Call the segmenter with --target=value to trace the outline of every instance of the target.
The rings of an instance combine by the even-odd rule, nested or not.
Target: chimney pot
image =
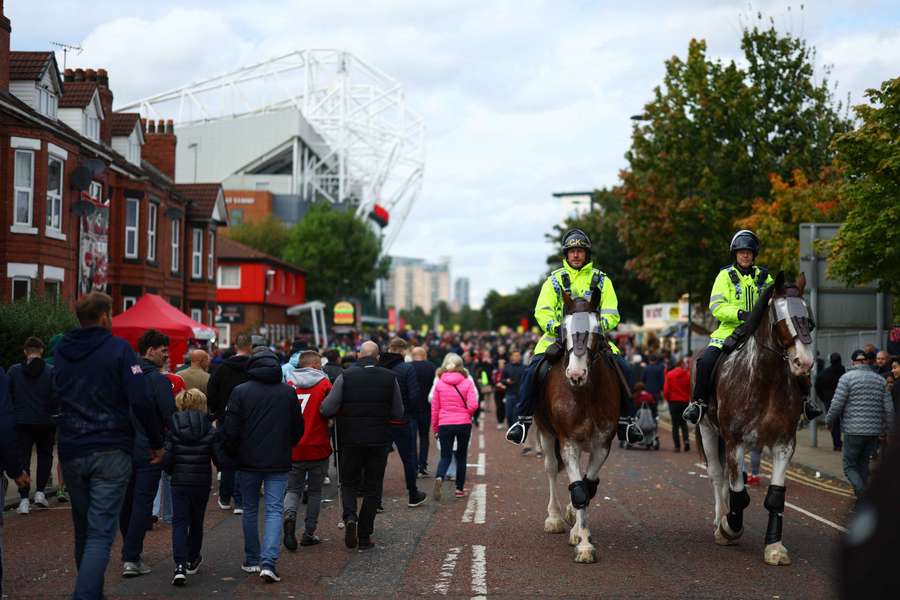
[[[174,124],[172,119],[168,119],[167,121],[166,119],[166,126],[165,133],[168,134],[174,134]]]
[[[90,68],[85,70],[85,80],[88,81],[96,81],[97,78],[97,74],[95,70]]]
[[[66,68],[64,72],[64,82],[70,82],[74,81],[74,70],[71,68]]]
[[[147,133],[151,133],[149,134],[155,133],[155,121],[151,119],[151,120],[147,121],[147,130],[146,128]]]
[[[97,69],[97,82],[104,87],[108,87],[108,73],[106,69]]]
[[[85,73],[83,69],[79,68],[76,68],[74,74],[74,81],[78,82],[86,80],[85,79]]]

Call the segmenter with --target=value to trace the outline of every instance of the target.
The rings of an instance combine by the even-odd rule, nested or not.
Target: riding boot
[[[506,434],[506,440],[516,445],[522,445],[526,441],[529,429],[533,421],[533,416],[519,416],[518,421],[510,427]]]

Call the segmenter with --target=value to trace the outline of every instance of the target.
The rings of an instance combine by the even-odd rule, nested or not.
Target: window
[[[31,289],[31,279],[26,277],[14,277],[12,280],[12,300],[14,301],[27,299],[30,295]]]
[[[192,278],[198,279],[202,277],[202,254],[203,230],[199,228],[192,228],[192,240],[191,257],[192,255],[191,272]]]
[[[89,190],[89,194],[92,199],[100,201],[102,194],[102,183],[92,181]]]
[[[202,309],[198,308],[192,308],[191,311],[191,318],[195,321],[203,323],[202,322]]]
[[[174,218],[171,222],[171,271],[174,273],[179,273],[180,261],[179,255],[180,251],[180,221]]]
[[[220,266],[218,269],[218,280],[217,287],[228,289],[236,289],[241,287],[240,272],[240,267],[236,265],[232,266]]]
[[[47,215],[46,228],[61,233],[62,227],[62,196],[63,162],[57,158],[50,156],[48,166],[47,203]]]
[[[244,214],[244,209],[229,209],[228,213],[232,225],[238,225],[243,222]]]
[[[136,304],[137,298],[133,296],[124,296],[123,299],[123,311],[126,311]]]
[[[217,345],[221,348],[228,348],[230,345],[230,324],[217,324],[215,326],[218,332],[217,337]]]
[[[141,154],[141,147],[139,143],[130,142],[128,148],[128,161],[136,165],[140,166]]]
[[[138,258],[138,236],[140,201],[135,198],[126,198],[125,233],[125,258]]]
[[[14,225],[32,226],[33,194],[34,156],[33,151],[17,150],[15,154]]]
[[[213,280],[214,274],[214,258],[215,236],[214,232],[210,231],[209,234],[207,258],[207,276],[210,281]]]
[[[84,132],[85,136],[95,141],[99,141],[99,119],[95,116],[89,116],[86,111],[85,116],[85,127]]]
[[[45,280],[44,285],[44,294],[46,298],[51,299],[55,301],[59,301],[60,297],[61,282],[57,281],[49,281]]]
[[[158,225],[158,205],[150,201],[148,209],[148,223],[147,234],[148,238],[147,255],[147,261],[155,261],[156,259],[157,223]]]
[[[42,87],[38,87],[37,102],[37,110],[41,113],[52,118],[56,118],[57,114],[58,100],[56,95],[46,88]]]

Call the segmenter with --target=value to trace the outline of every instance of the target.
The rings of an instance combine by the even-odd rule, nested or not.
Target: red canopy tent
[[[216,333],[214,329],[190,318],[158,295],[152,294],[144,294],[135,305],[123,313],[113,317],[113,334],[125,339],[133,348],[137,349],[137,340],[148,329],[156,329],[169,337],[170,368],[174,371],[176,366],[187,351],[189,340],[193,339],[204,340],[212,339]]]

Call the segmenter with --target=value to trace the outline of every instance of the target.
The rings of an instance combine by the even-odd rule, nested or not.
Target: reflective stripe
[[[724,294],[716,294],[711,296],[710,297],[710,301],[711,303],[716,300],[724,300]]]
[[[723,301],[718,301],[720,302],[711,303],[710,306],[710,310],[713,311],[717,308],[726,303]]]
[[[543,311],[548,310],[552,311],[553,310],[552,307],[548,306],[543,306],[538,309],[538,311]]]
[[[618,316],[620,312],[616,309],[601,309],[600,312],[601,315],[613,315]]]
[[[555,275],[551,275],[550,278],[551,283],[558,297],[562,296],[561,288],[559,282],[556,280]]]

